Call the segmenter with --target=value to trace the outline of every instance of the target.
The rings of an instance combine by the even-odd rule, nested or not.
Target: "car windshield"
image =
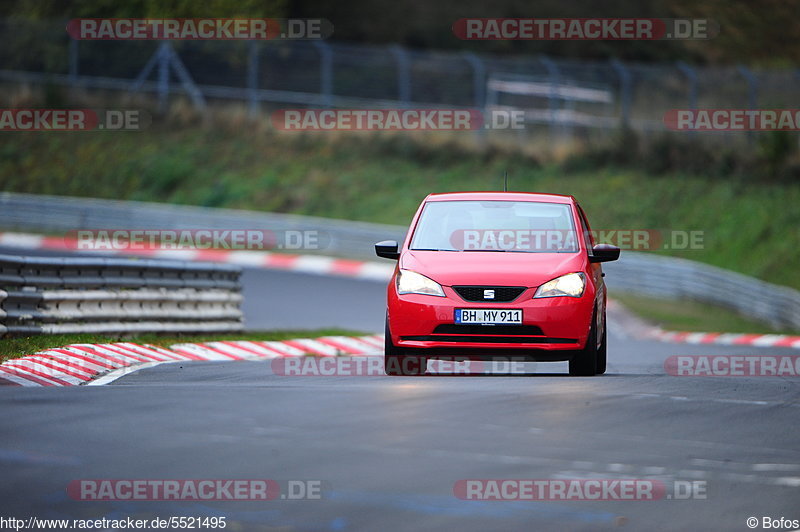
[[[568,204],[527,201],[431,201],[425,205],[412,239],[410,250],[524,252],[570,253],[578,251],[577,240],[571,211]]]

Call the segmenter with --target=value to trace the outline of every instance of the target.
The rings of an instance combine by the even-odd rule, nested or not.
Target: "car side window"
[[[591,251],[594,245],[594,239],[584,213],[580,205],[576,204],[581,224],[581,228],[586,246],[586,247],[591,256]]]

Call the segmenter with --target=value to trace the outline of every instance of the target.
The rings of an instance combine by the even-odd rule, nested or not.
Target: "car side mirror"
[[[592,249],[592,254],[589,258],[591,263],[596,263],[614,261],[618,259],[620,255],[620,248],[609,244],[597,244]]]
[[[375,244],[375,250],[376,254],[380,257],[389,259],[398,260],[400,256],[398,242],[393,240],[387,240]]]

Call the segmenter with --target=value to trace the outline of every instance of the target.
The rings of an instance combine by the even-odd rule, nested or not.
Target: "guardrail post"
[[[320,54],[320,76],[321,80],[320,91],[322,96],[323,106],[327,108],[332,107],[333,101],[333,51],[330,45],[323,41],[315,40],[313,44]]]
[[[751,70],[745,66],[740,64],[737,67],[738,72],[743,76],[748,85],[748,106],[749,110],[755,110],[757,106],[758,88],[758,80]],[[747,132],[748,142],[752,144],[754,137],[754,132],[751,130]]]
[[[620,127],[627,130],[630,126],[630,113],[632,94],[632,76],[629,69],[618,59],[611,59],[611,65],[619,79],[620,85]]]
[[[254,119],[257,117],[259,110],[258,87],[259,63],[259,49],[257,41],[249,40],[247,80],[249,101],[248,112],[250,118]]]
[[[397,65],[398,97],[403,106],[407,106],[410,102],[411,98],[410,61],[408,52],[399,45],[390,46],[390,52],[394,55]]]
[[[689,109],[693,110],[697,109],[698,103],[697,104],[698,90],[698,77],[696,71],[686,63],[682,61],[678,61],[676,65],[678,69],[687,79],[689,85],[688,96],[688,101]],[[695,134],[695,130],[690,130],[688,135],[692,136]]]
[[[471,52],[464,52],[462,55],[472,68],[473,74],[473,99],[475,108],[482,113],[484,121],[488,119],[485,112],[487,107],[486,86],[486,68],[483,60],[478,56]],[[486,127],[480,127],[476,129],[476,138],[479,145],[484,145],[486,138]]]

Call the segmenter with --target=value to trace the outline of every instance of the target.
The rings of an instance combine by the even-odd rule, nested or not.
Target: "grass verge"
[[[263,331],[223,334],[203,335],[178,335],[168,336],[152,334],[132,335],[107,335],[85,334],[45,335],[4,339],[0,342],[0,362],[9,359],[29,355],[46,349],[59,347],[70,344],[93,343],[111,343],[120,341],[151,344],[164,347],[177,343],[186,342],[199,343],[213,341],[233,341],[238,340],[261,341],[275,341],[299,338],[311,338],[336,335],[349,336],[360,336],[368,333],[337,329],[318,329],[314,330],[293,330]]]
[[[800,331],[789,329],[774,329],[763,323],[746,318],[728,309],[699,302],[684,300],[665,300],[636,295],[614,293],[613,299],[620,303],[630,311],[642,318],[666,330],[677,331],[768,334],[777,334],[800,335]]]

